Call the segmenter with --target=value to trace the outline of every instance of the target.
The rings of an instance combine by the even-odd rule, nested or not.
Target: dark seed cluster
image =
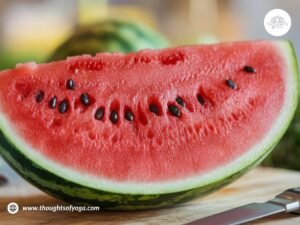
[[[84,94],[81,94],[80,98],[81,102],[84,106],[89,106],[90,104],[90,99],[88,94],[86,93],[82,93]]]
[[[56,107],[57,101],[57,97],[55,96],[51,98],[49,102],[49,106],[52,110],[53,109]]]
[[[58,109],[61,114],[63,114],[67,112],[69,106],[68,105],[68,101],[66,100],[64,100],[59,104]]]
[[[159,115],[159,111],[157,106],[153,104],[150,104],[149,106],[149,110],[153,113],[157,115]]]
[[[73,80],[72,79],[68,79],[70,80],[67,80],[67,85],[66,83],[67,89],[71,90],[75,90],[75,84]]]
[[[126,110],[125,112],[125,116],[124,114],[126,120],[129,121],[133,121],[134,119],[133,111],[132,113],[130,110]]]
[[[226,85],[230,88],[234,90],[238,87],[237,86],[236,83],[232,80],[231,79],[227,79],[226,81]]]
[[[59,113],[63,114],[67,112],[69,108],[69,101],[66,99],[62,100],[59,104],[57,96],[52,96],[49,100],[48,105],[50,109],[55,109],[58,104],[58,109]],[[175,117],[180,117],[181,113],[180,108],[185,107],[185,103],[183,98],[178,95],[175,99],[174,104],[168,104],[168,110],[171,115]],[[82,93],[80,96],[80,100],[81,104],[87,107],[91,105],[91,98],[88,93]],[[103,120],[105,112],[105,108],[103,106],[98,108],[95,112],[94,117],[95,120]],[[112,110],[109,116],[110,121],[114,124],[117,124],[119,120],[119,116],[117,110]],[[126,121],[132,122],[135,118],[134,113],[129,109],[124,110],[124,117]],[[43,101],[45,97],[45,92],[42,90],[38,90],[34,96],[37,103],[39,103]],[[149,111],[156,115],[160,115],[160,111],[158,105],[154,104],[149,104]],[[233,90],[237,90],[237,84],[231,79],[226,79],[225,82],[226,86]],[[73,79],[68,79],[66,83],[66,88],[70,90],[75,90],[75,83]],[[243,67],[243,71],[247,73],[256,73],[256,69],[251,66],[247,65]],[[204,97],[199,93],[196,96],[197,100],[201,105],[205,105],[206,101]]]
[[[202,105],[205,105],[205,101],[203,97],[201,96],[203,95],[198,94],[197,97],[198,102]]]
[[[110,115],[110,121],[114,124],[116,124],[118,121],[118,115],[117,111],[113,110],[112,111]]]
[[[35,97],[37,102],[39,103],[39,102],[43,101],[45,94],[45,92],[41,90],[37,92],[36,97]]]
[[[178,117],[179,117],[181,113],[180,112],[180,111],[177,106],[173,105],[169,105],[168,107],[169,111],[173,116]]]
[[[175,99],[178,104],[182,106],[185,106],[184,102],[182,98],[178,96],[176,99]]]
[[[97,109],[95,113],[95,119],[98,120],[102,120],[104,116],[104,109],[105,108],[101,107]]]
[[[249,66],[245,66],[243,69],[245,72],[250,73],[256,73],[256,71],[253,67]]]

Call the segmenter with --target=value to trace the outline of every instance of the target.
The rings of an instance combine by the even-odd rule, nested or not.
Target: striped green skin
[[[86,187],[65,179],[54,174],[31,161],[18,150],[10,140],[6,138],[4,133],[0,130],[0,142],[2,146],[0,149],[0,153],[9,164],[13,168],[25,179],[32,184],[47,193],[57,198],[76,205],[91,205],[100,206],[102,210],[123,210],[121,211],[147,209],[167,207],[178,203],[182,203],[200,196],[202,196],[214,191],[230,183],[238,178],[252,168],[259,164],[272,149],[272,148],[267,151],[260,157],[242,170],[214,183],[197,188],[185,191],[173,193],[146,195],[138,195],[114,193],[94,189]]]
[[[136,23],[114,20],[108,20],[103,22],[77,28],[72,36],[68,39],[60,46],[58,47],[49,59],[49,61],[52,61],[64,59],[70,56],[86,54],[90,54],[93,55],[99,52],[125,52],[123,53],[134,52],[143,49],[150,48],[152,49],[168,47],[168,43],[166,39],[156,32],[146,27]]]

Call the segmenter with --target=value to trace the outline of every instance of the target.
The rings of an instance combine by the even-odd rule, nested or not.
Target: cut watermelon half
[[[191,46],[160,50],[145,50],[137,53],[125,54],[99,54],[94,57],[87,55],[69,58],[67,60],[39,65],[32,63],[19,65],[13,70],[0,72],[0,132],[1,153],[8,162],[26,179],[49,194],[76,204],[99,205],[106,209],[122,209],[126,210],[161,207],[181,202],[212,191],[232,181],[257,164],[269,153],[285,132],[294,114],[298,100],[298,72],[296,60],[291,43],[283,41],[255,41],[213,45]]]

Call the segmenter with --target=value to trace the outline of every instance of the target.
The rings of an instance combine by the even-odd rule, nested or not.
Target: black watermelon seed
[[[57,97],[55,96],[51,98],[49,102],[49,107],[53,109],[56,107],[57,101]]]
[[[110,119],[113,124],[116,124],[118,121],[118,115],[116,111],[114,110],[113,110],[110,115]]]
[[[185,104],[182,98],[180,97],[178,97],[175,99],[178,104],[182,106],[185,106]]]
[[[67,81],[67,85],[66,83],[67,89],[74,90],[75,88],[75,84],[74,80],[70,79],[68,80]]]
[[[229,79],[227,80],[226,81],[226,85],[230,88],[234,90],[238,87],[237,86],[233,80]]]
[[[180,115],[180,110],[176,107],[178,106],[173,105],[169,105],[168,108],[170,112],[173,116],[179,117]]]
[[[0,176],[0,186],[6,184],[8,182],[7,178],[1,175]]]
[[[41,90],[39,91],[38,91],[35,97],[36,101],[39,102],[40,102],[44,99],[45,93],[45,92]]]
[[[63,113],[67,112],[68,108],[68,104],[67,100],[64,100],[59,104],[58,109],[61,114],[65,114]]]
[[[256,73],[256,69],[250,66],[246,66],[242,69],[246,72],[249,73]]]
[[[159,114],[159,111],[157,106],[153,104],[152,104],[150,105],[149,106],[149,110],[153,113],[157,115]]]
[[[81,93],[80,100],[81,98],[81,103],[86,106],[89,106],[90,104],[90,99],[88,94],[87,93],[83,93],[82,95]]]
[[[95,116],[94,116],[96,120],[101,120],[103,118],[104,114],[104,109],[105,108],[101,107],[97,109],[95,113]]]
[[[128,110],[126,111],[125,112],[125,119],[129,121],[133,121],[134,120],[134,116],[132,112]]]
[[[198,93],[197,98],[198,102],[202,105],[206,104],[205,103],[205,101],[203,97],[199,94]]]

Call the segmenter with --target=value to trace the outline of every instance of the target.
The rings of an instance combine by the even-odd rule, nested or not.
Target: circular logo
[[[282,36],[284,35],[290,30],[291,26],[291,19],[288,13],[285,11],[281,9],[273,9],[267,13],[264,19],[264,26],[266,30],[270,35],[275,36]]]
[[[7,207],[7,211],[11,214],[15,214],[19,211],[19,207],[17,203],[13,202],[9,203]]]

